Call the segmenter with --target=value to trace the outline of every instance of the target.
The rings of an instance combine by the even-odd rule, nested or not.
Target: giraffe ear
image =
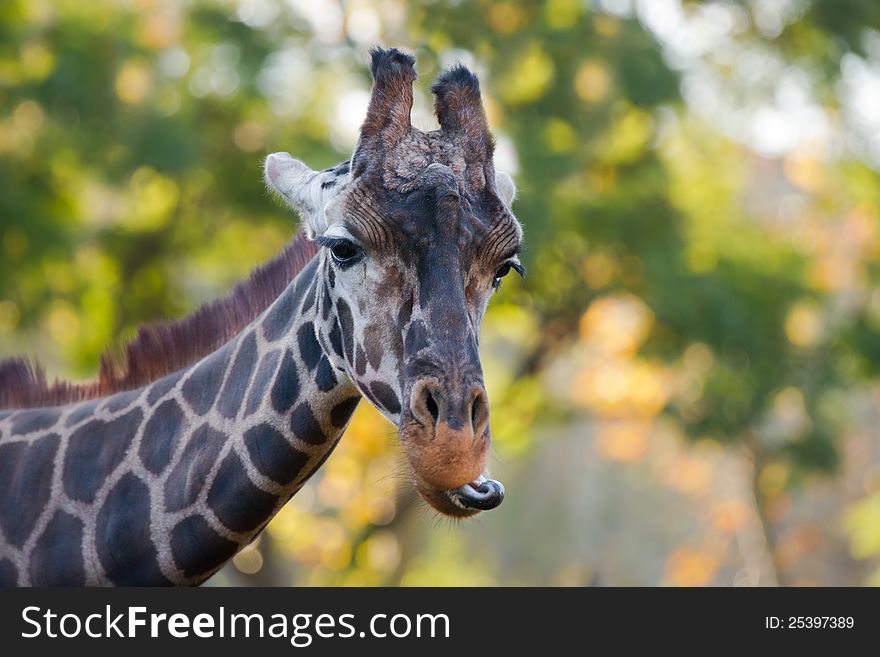
[[[317,234],[321,234],[327,229],[327,222],[324,210],[326,205],[337,194],[336,183],[337,174],[332,171],[315,172],[299,160],[284,152],[270,154],[266,159],[264,167],[264,177],[268,187],[282,197],[290,207],[299,211],[306,224],[307,235],[312,238]]]
[[[513,201],[516,195],[516,187],[511,177],[507,174],[500,171],[496,171],[495,176],[495,183],[496,191],[499,197],[508,208],[511,207]]]

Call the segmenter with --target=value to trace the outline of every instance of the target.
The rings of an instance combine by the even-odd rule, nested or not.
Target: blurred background
[[[419,67],[414,124],[434,128],[428,84],[443,66],[461,61],[480,73],[487,110],[499,142],[496,163],[519,183],[516,211],[526,230],[528,278],[506,281],[486,317],[482,350],[492,408],[494,447],[492,472],[508,486],[506,503],[474,521],[452,524],[428,511],[398,474],[402,457],[391,426],[364,403],[333,457],[251,546],[210,582],[216,584],[415,585],[880,585],[880,4],[874,0],[562,0],[536,1],[270,0],[7,0],[0,4],[0,356],[37,355],[51,374],[83,378],[96,374],[99,351],[130,336],[140,322],[182,315],[225,290],[283,247],[297,229],[296,219],[267,196],[261,181],[261,161],[267,152],[286,149],[319,169],[349,157],[369,95],[368,47],[379,42],[415,52]]]

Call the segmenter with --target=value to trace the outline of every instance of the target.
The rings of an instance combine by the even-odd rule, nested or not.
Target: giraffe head
[[[264,165],[267,184],[302,214],[308,235],[322,247],[317,296],[319,321],[315,329],[320,343],[335,367],[347,374],[362,392],[396,427],[420,494],[439,512],[462,517],[496,507],[504,497],[503,485],[485,476],[490,443],[489,408],[478,350],[480,326],[488,301],[509,271],[524,272],[517,258],[523,230],[509,209],[516,189],[508,175],[494,172],[493,141],[486,122],[477,77],[461,66],[443,72],[432,86],[440,129],[429,133],[413,128],[410,121],[415,73],[413,58],[395,49],[372,51],[373,91],[359,140],[350,161],[318,173],[286,153],[271,154]]]

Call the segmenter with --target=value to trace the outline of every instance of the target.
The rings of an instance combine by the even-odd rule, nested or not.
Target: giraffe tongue
[[[478,510],[488,510],[493,509],[500,505],[504,498],[505,490],[503,485],[499,482],[482,476],[470,483],[455,489],[452,493],[460,504],[466,508]]]

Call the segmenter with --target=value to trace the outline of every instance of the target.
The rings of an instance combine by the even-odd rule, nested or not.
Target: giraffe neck
[[[353,383],[333,366],[316,339],[316,325],[329,319],[321,310],[320,256],[313,260],[264,313],[226,344],[197,363],[139,389],[63,407],[21,410],[0,414],[0,583],[25,585],[94,584],[154,585],[201,583],[250,542],[324,461],[339,439],[360,397]]]

